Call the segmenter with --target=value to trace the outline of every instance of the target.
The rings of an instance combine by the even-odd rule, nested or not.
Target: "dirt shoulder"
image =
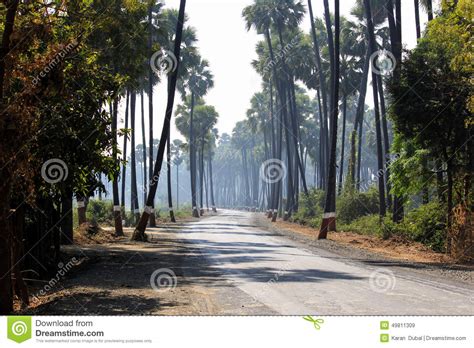
[[[401,239],[393,238],[386,240],[377,237],[361,235],[350,232],[342,232],[330,233],[327,240],[316,240],[317,230],[312,228],[295,223],[280,221],[272,223],[262,213],[255,213],[254,218],[256,223],[270,231],[284,236],[294,241],[301,243],[304,247],[319,251],[325,251],[339,255],[346,258],[366,263],[390,263],[397,267],[405,268],[430,274],[435,277],[441,276],[449,280],[460,281],[473,284],[474,263],[458,264],[446,255],[434,252],[422,244]]]

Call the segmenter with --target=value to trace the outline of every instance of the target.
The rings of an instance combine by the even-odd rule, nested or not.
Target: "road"
[[[298,315],[310,313],[328,315],[474,315],[474,289],[473,284],[438,278],[404,267],[394,267],[389,263],[369,264],[323,250],[315,249],[281,235],[270,232],[255,224],[254,214],[245,212],[231,211],[221,211],[219,215],[210,217],[182,226],[177,234],[186,241],[185,245],[199,254],[184,261],[183,276],[191,281],[207,274],[218,275],[219,282],[234,290],[225,295],[237,308],[259,304],[260,314]],[[237,291],[245,293],[244,297],[234,295]],[[202,262],[198,265],[194,264],[198,258]]]

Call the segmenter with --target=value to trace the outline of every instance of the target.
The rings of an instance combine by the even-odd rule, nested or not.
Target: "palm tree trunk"
[[[331,99],[331,142],[328,181],[324,213],[320,230],[318,235],[318,239],[326,239],[328,231],[336,231],[336,168],[337,132],[338,112],[339,90],[340,58],[340,28],[339,5],[339,0],[335,0],[335,38],[334,51],[332,52],[333,60],[331,67],[332,92],[334,93]],[[330,31],[330,22],[328,1],[325,0],[326,23],[328,24],[328,34]],[[328,37],[328,43],[332,41],[332,32]]]
[[[178,212],[179,210],[179,166],[177,163],[176,168],[176,205]]]
[[[200,215],[204,215],[204,204],[203,206],[204,199],[204,195],[203,197],[204,191],[204,140],[204,136],[202,136],[201,141],[201,148],[199,152],[199,185],[200,183],[199,190],[200,194],[199,198],[200,206]]]
[[[385,173],[382,142],[382,136],[380,118],[378,94],[377,77],[376,73],[372,71],[372,83],[374,103],[375,124],[376,132],[377,161],[378,167],[377,178],[378,176],[379,202],[379,216],[384,217],[386,213],[385,190]],[[367,21],[367,30],[369,38],[369,46],[372,55],[376,50],[376,44],[370,2],[370,0],[364,0],[365,9]]]
[[[339,175],[338,194],[340,195],[342,192],[343,182],[344,160],[345,150],[345,146],[346,128],[347,99],[346,95],[343,95],[343,122],[342,135],[341,154],[339,170]]]
[[[116,236],[123,236],[122,218],[121,213],[121,208],[119,199],[118,174],[116,174],[113,179],[113,204],[115,232]],[[117,145],[118,147],[117,138],[118,110],[118,97],[116,97],[113,102],[113,106],[112,125],[112,132],[114,136],[114,141],[113,158],[116,164],[119,165],[117,153]]]
[[[323,150],[328,148],[328,131],[327,127],[328,113],[327,90],[326,86],[326,82],[322,66],[321,59],[319,44],[314,23],[314,19],[311,0],[308,0],[308,7],[310,16],[311,26],[311,34],[313,42],[313,46],[315,53],[316,60],[316,64],[318,71],[319,87],[318,91],[318,95],[320,95],[322,102],[322,109],[323,115],[321,115],[322,120],[320,127],[320,135],[322,142],[326,142],[322,148],[322,154],[328,159],[327,151]],[[325,179],[325,175],[321,175],[322,182],[321,184],[321,188],[326,185]],[[321,169],[326,170],[326,166],[322,164]],[[324,163],[327,163],[325,159]]]
[[[357,147],[358,145],[357,154],[358,152],[357,161],[357,169],[356,174],[357,172],[356,183],[356,190],[359,191],[360,189],[361,178],[362,170],[362,160],[361,162],[362,156],[362,148],[363,130],[364,118],[364,114],[362,114],[362,118],[360,120],[359,124],[358,143]]]
[[[142,89],[141,94],[141,115],[142,137],[142,147],[143,169],[143,193],[144,201],[143,203],[145,204],[147,192],[147,155],[146,146],[145,125],[144,100],[144,93]]]
[[[212,211],[215,212],[217,212],[215,199],[214,194],[214,182],[213,178],[212,161],[212,155],[211,157],[210,155],[208,164],[209,168],[209,172],[210,188],[210,194]]]
[[[153,152],[153,110],[153,71],[151,65],[152,64],[148,64],[148,94],[149,116],[149,169],[148,175],[150,186],[153,178],[153,169],[154,165]],[[148,22],[149,30],[148,43],[149,57],[151,57],[153,53],[152,51],[153,47],[153,34],[152,30],[153,26],[152,21],[152,5],[150,4],[148,11]],[[149,210],[149,221],[150,227],[156,227],[156,221],[154,207],[154,199],[149,205],[147,201],[147,206],[151,207]]]
[[[122,170],[121,191],[121,206],[125,208],[125,202],[126,180],[126,175],[127,163],[125,162],[122,165]],[[129,107],[130,93],[127,89],[126,97],[125,110],[125,128],[128,129],[129,123]],[[124,137],[123,150],[123,154],[122,154],[124,161],[128,160],[127,159],[127,149],[128,137],[126,136]]]
[[[356,180],[356,162],[360,163],[361,154],[360,151],[360,145],[358,151],[356,151],[356,138],[358,130],[359,124],[362,128],[362,123],[363,115],[365,111],[365,102],[367,90],[367,86],[370,64],[370,58],[371,54],[369,48],[367,48],[364,64],[363,74],[361,82],[359,89],[359,95],[354,123],[354,127],[353,131],[351,135],[351,157],[349,165],[349,174],[350,186],[354,189],[357,185],[355,183],[360,180],[360,175],[357,175],[357,181]],[[361,140],[359,138],[359,146]]]
[[[205,162],[204,160],[203,167],[204,185],[205,190],[206,196],[205,194],[206,205],[206,209],[209,213],[209,204],[208,183],[209,178],[208,177],[208,172],[206,175]]]
[[[322,111],[321,106],[321,97],[320,88],[318,88],[317,91],[318,103],[319,107],[320,137],[319,142],[320,146],[319,151],[319,189],[324,189],[326,182],[326,161],[325,163],[326,155],[326,144],[327,130],[325,126],[327,123]]]
[[[391,159],[390,158],[390,141],[388,131],[388,124],[386,114],[385,100],[383,87],[383,83],[382,79],[380,75],[377,75],[378,81],[377,80],[379,94],[380,104],[380,108],[382,121],[383,143],[383,151],[385,162],[385,178],[386,194],[387,208],[390,209],[392,205],[392,199],[390,193],[391,189],[390,180],[390,167],[389,169]]]
[[[330,11],[329,7],[328,0],[324,0],[324,15],[325,23],[327,34],[327,40],[329,52],[330,67],[335,67],[335,60],[334,41],[332,27]],[[326,163],[329,163],[330,159],[330,144],[332,141],[329,136],[330,132],[332,134],[332,114],[328,113],[328,118],[329,122],[326,140]],[[331,83],[329,94],[330,95],[329,102],[330,108],[333,108],[334,102],[332,99],[335,95],[333,79],[334,75],[330,75]],[[325,172],[329,173],[330,168],[328,166]],[[332,69],[331,72],[335,72]],[[331,113],[334,110],[330,110]]]
[[[170,218],[171,222],[175,223],[176,221],[173,209],[172,196],[172,187],[171,174],[172,176],[171,167],[171,154],[170,133],[170,129],[168,133],[167,148],[167,185],[168,203]]]
[[[193,217],[200,217],[199,211],[197,208],[197,201],[196,178],[196,154],[194,134],[194,110],[195,96],[193,91],[191,94],[191,99],[190,122],[189,148],[190,162],[190,169],[191,189],[192,201]]]
[[[415,17],[416,31],[417,40],[420,39],[421,35],[420,15],[419,10],[419,0],[414,0],[415,13]]]
[[[147,204],[132,237],[133,240],[146,240],[145,229],[153,208],[152,208],[159,180],[159,175],[161,171],[168,134],[173,110],[179,66],[181,46],[183,27],[185,12],[186,0],[180,0],[180,4],[173,53],[177,60],[177,66],[171,77],[164,123],[157,154],[157,158],[154,167],[153,175],[151,176],[149,193],[147,199]]]
[[[138,199],[137,177],[136,166],[136,145],[135,139],[136,131],[135,133],[136,105],[136,93],[131,91],[131,103],[130,107],[131,129],[131,212],[135,217],[135,223],[137,223],[140,216],[139,204]]]
[[[270,78],[269,85],[269,90],[270,96],[269,100],[270,104],[271,128],[272,154],[272,158],[275,160],[277,151],[276,146],[275,120],[274,107],[273,84]],[[275,201],[276,187],[275,183],[271,183],[269,186],[269,209],[267,217],[271,219],[273,215],[274,203]]]
[[[433,15],[433,9],[432,0],[426,0],[427,9],[428,15],[428,21],[429,21],[433,20],[434,16]]]
[[[285,98],[279,81],[277,76],[278,76],[275,64],[272,65],[274,83],[276,88],[280,103],[279,116],[279,135],[278,133],[279,140],[277,143],[277,147],[276,156],[273,158],[278,161],[281,161],[282,143],[282,137],[283,131],[282,129],[284,117],[283,116],[283,110],[286,106]],[[280,179],[278,182],[274,183],[275,188],[274,192],[273,203],[273,211],[272,222],[276,222],[280,198],[282,182]],[[268,28],[265,32],[265,36],[269,51],[271,61],[275,61],[271,39],[270,32]]]
[[[393,0],[387,0],[387,8],[390,31],[391,48],[396,60],[401,63],[402,59],[402,31],[401,24],[402,26],[401,9],[401,0],[395,0],[395,17],[394,14],[394,7]],[[392,220],[395,222],[399,222],[403,217],[403,210],[404,210],[402,198],[395,195],[393,199]],[[400,68],[401,64],[397,64],[393,73],[393,81],[398,81],[400,78]]]

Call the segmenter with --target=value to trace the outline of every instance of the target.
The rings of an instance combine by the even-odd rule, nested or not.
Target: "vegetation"
[[[21,273],[28,268],[41,280],[53,275],[61,258],[61,245],[74,243],[74,222],[114,225],[114,236],[125,236],[123,225],[136,227],[131,239],[146,242],[146,227],[154,227],[160,211],[172,222],[192,214],[196,219],[219,207],[264,212],[273,223],[279,218],[311,226],[320,240],[338,228],[383,237],[399,236],[428,245],[433,250],[467,258],[472,257],[473,174],[473,80],[472,25],[473,1],[442,0],[437,11],[429,1],[415,1],[417,47],[404,49],[402,35],[403,18],[400,0],[356,0],[349,19],[339,14],[340,1],[323,0],[323,13],[314,12],[311,0],[256,0],[241,11],[247,30],[255,30],[261,37],[252,66],[263,82],[249,102],[248,112],[236,121],[232,134],[219,134],[218,119],[225,116],[205,99],[215,83],[211,63],[198,51],[198,31],[189,24],[185,0],[180,0],[179,9],[172,9],[155,0],[109,0],[31,1],[5,0],[0,3],[0,174],[0,313],[12,313],[14,297],[28,305],[28,288]],[[167,96],[165,115],[157,115],[152,97],[159,92]],[[424,8],[429,22],[424,31],[419,22]],[[302,22],[307,14],[312,24],[305,29]],[[172,134],[172,121],[180,134]],[[368,87],[373,100],[367,100]],[[166,170],[167,181],[160,180]]]

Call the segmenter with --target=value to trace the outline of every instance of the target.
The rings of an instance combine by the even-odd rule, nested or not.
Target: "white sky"
[[[207,103],[215,106],[220,115],[217,126],[221,134],[224,132],[231,133],[236,122],[245,118],[246,112],[253,94],[260,90],[260,78],[250,65],[251,61],[256,58],[255,47],[257,42],[262,39],[254,30],[247,32],[241,14],[244,7],[251,4],[254,0],[188,0],[186,10],[190,25],[196,28],[198,39],[198,46],[202,56],[210,62],[210,67],[214,75],[215,86],[205,98]],[[402,0],[402,18],[403,42],[409,48],[414,46],[416,42],[414,10],[413,0]],[[159,138],[166,105],[166,94],[164,85],[155,86],[154,104],[155,108],[155,138]],[[348,16],[356,0],[341,0],[341,15]],[[323,0],[312,0],[313,10],[316,17],[323,17]],[[179,0],[166,0],[166,8],[179,8]],[[309,14],[300,26],[306,33],[310,30]],[[141,124],[136,124],[137,144],[141,143]],[[173,121],[172,138],[182,138],[177,133]],[[420,15],[423,26],[427,19],[427,14],[422,11]],[[145,99],[146,121],[148,118],[147,103]],[[178,93],[175,105],[181,102]],[[372,97],[368,93],[367,100],[368,105]],[[139,112],[139,101],[137,101],[137,112]],[[139,114],[136,121],[140,120]],[[333,1],[329,2],[333,7]]]

